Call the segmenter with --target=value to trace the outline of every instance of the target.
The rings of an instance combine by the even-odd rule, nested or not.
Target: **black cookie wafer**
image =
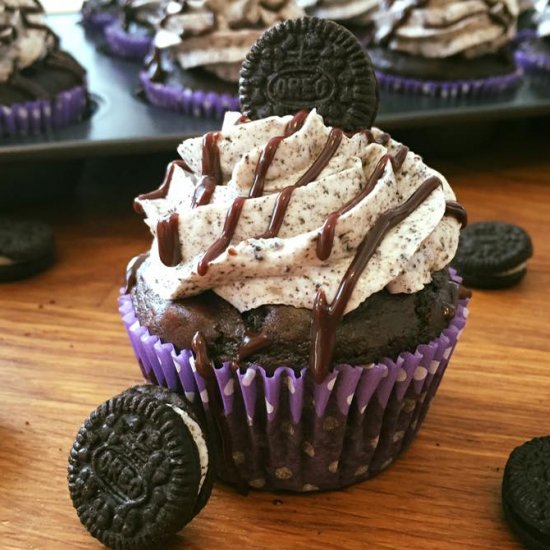
[[[53,233],[50,226],[39,221],[23,220],[18,220],[0,217],[0,282],[8,282],[23,279],[47,269],[55,261],[55,247]]]
[[[502,503],[505,517],[510,527],[526,547],[530,550],[550,550],[550,435],[533,439],[516,448],[510,455],[504,471],[502,489]]]
[[[110,548],[119,549],[147,548],[158,544],[178,531],[193,518],[199,508],[198,498],[201,481],[201,462],[198,449],[193,436],[178,411],[181,400],[175,407],[167,401],[133,388],[99,406],[83,424],[70,451],[68,474],[70,494],[80,519],[91,534]]]
[[[265,32],[250,50],[242,66],[239,89],[242,112],[254,120],[276,115],[281,116],[315,108],[323,117],[326,124],[350,131],[371,128],[378,109],[378,87],[371,61],[353,34],[335,22],[311,17],[282,22]]]
[[[526,263],[533,253],[532,243],[528,234],[521,228],[513,224],[496,221],[485,221],[470,224],[461,233],[458,249],[452,264],[463,278],[466,286],[491,289],[503,288],[511,286],[519,282],[525,275],[527,270]]]

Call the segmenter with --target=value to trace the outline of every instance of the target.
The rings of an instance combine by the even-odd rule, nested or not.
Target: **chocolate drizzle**
[[[168,194],[175,169],[176,166],[181,168],[187,172],[191,172],[191,170],[183,160],[175,160],[170,162],[167,168],[163,182],[159,188],[151,192],[139,195],[134,201],[133,206],[135,212],[142,215],[144,212],[143,208],[139,201],[148,200],[154,200],[164,198],[166,198]]]
[[[239,362],[259,351],[271,345],[271,341],[267,335],[263,332],[257,333],[246,332],[243,338],[243,341],[238,350],[237,362]]]
[[[204,379],[210,379],[213,375],[213,366],[208,354],[206,341],[201,332],[196,332],[192,340],[192,347],[195,357],[195,367],[197,371]]]
[[[179,264],[182,260],[181,249],[181,245],[179,233],[179,215],[173,212],[167,220],[160,220],[157,225],[157,236],[159,257],[163,264],[169,267],[173,267]]]
[[[329,258],[333,248],[334,242],[336,225],[341,216],[347,213],[365,199],[373,190],[385,171],[388,161],[392,163],[394,171],[399,170],[404,162],[409,150],[406,146],[401,145],[397,152],[394,156],[387,154],[381,157],[362,191],[346,204],[328,216],[322,228],[317,242],[316,253],[318,258],[323,261]]]
[[[162,66],[162,52],[158,47],[154,47],[152,52],[150,56],[146,59],[145,63],[145,67],[150,81],[154,83],[162,83],[166,80],[167,73]]]
[[[467,213],[463,206],[459,203],[455,201],[449,200],[446,203],[445,216],[449,216],[453,217],[460,223],[462,228],[466,227],[468,220]]]
[[[308,113],[304,111],[299,111],[287,124],[283,135],[271,138],[263,149],[257,164],[253,181],[248,197],[241,196],[236,198],[229,209],[225,220],[222,234],[207,250],[199,262],[197,267],[197,271],[200,276],[206,275],[210,262],[217,258],[229,245],[235,233],[242,211],[245,201],[251,198],[257,198],[263,195],[266,174],[280,144],[283,140],[298,131],[303,125],[307,117]]]
[[[202,146],[202,176],[200,184],[196,187],[192,202],[192,208],[205,205],[209,203],[217,185],[221,185],[222,181],[222,174],[220,162],[220,155],[217,143],[220,137],[219,132],[209,132],[203,137]]]
[[[422,183],[406,202],[383,213],[375,223],[360,245],[337,290],[333,302],[329,304],[323,289],[319,289],[314,302],[313,315],[310,360],[309,367],[315,380],[320,383],[325,379],[328,373],[336,340],[336,331],[357,283],[361,275],[378,247],[389,231],[404,220],[418,208],[442,182],[433,175]]]
[[[134,287],[137,283],[137,273],[139,269],[142,265],[149,257],[149,252],[138,255],[133,258],[130,262],[127,267],[125,278],[125,283],[124,294],[129,294]]]

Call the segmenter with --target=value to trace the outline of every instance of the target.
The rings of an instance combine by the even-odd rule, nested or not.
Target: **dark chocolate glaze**
[[[272,162],[278,147],[283,140],[298,131],[303,125],[307,117],[308,113],[304,111],[299,111],[287,124],[283,135],[271,138],[266,145],[261,154],[256,168],[253,182],[248,197],[238,197],[234,200],[229,209],[224,224],[222,234],[207,250],[199,262],[197,269],[199,275],[204,276],[208,270],[209,263],[218,257],[229,245],[233,237],[239,221],[245,201],[251,198],[256,198],[262,196],[264,188],[265,180],[268,169]]]
[[[417,209],[442,182],[436,177],[432,176],[423,182],[406,202],[385,212],[381,215],[360,245],[338,288],[333,302],[328,304],[324,290],[320,287],[314,303],[311,341],[310,362],[309,367],[315,380],[320,383],[325,379],[329,371],[336,339],[336,331],[357,283],[360,277],[379,245],[390,230],[405,219]]]
[[[167,74],[162,65],[162,53],[160,49],[156,47],[154,47],[150,56],[146,59],[145,64],[145,68],[149,77],[150,81],[154,83],[162,83],[165,81]]]
[[[366,129],[361,132],[366,136],[368,144],[375,143],[386,146],[389,142],[391,138],[390,134],[384,132],[380,135],[378,139],[375,138],[373,133],[370,129]]]
[[[129,264],[128,264],[125,276],[125,283],[124,294],[129,294],[136,285],[137,281],[137,273],[142,264],[149,258],[149,252],[143,253],[133,258]]]
[[[449,216],[453,217],[460,223],[462,228],[466,227],[468,220],[467,213],[464,207],[459,203],[455,201],[449,200],[446,203],[445,216]]]
[[[243,338],[243,341],[238,350],[238,354],[237,358],[239,362],[249,357],[258,351],[266,348],[270,346],[271,342],[268,336],[264,332],[256,333],[246,332]]]
[[[139,195],[134,201],[133,206],[135,212],[142,215],[144,212],[143,208],[139,201],[146,200],[154,200],[166,197],[169,191],[175,168],[177,166],[188,172],[192,171],[183,160],[174,160],[168,164],[164,180],[159,188],[151,192]]]
[[[328,216],[321,230],[317,244],[316,251],[317,257],[321,260],[325,260],[329,258],[333,248],[336,225],[341,216],[348,212],[363,201],[372,191],[383,174],[385,170],[388,161],[392,163],[394,171],[398,171],[401,167],[406,157],[409,150],[406,146],[401,145],[394,156],[387,154],[381,157],[376,166],[367,183],[360,193],[343,206]]]
[[[163,264],[169,267],[174,267],[180,263],[182,259],[181,252],[181,245],[179,233],[179,215],[173,212],[167,220],[160,220],[157,225],[157,236],[159,257]]]
[[[195,367],[198,373],[205,379],[208,379],[214,376],[212,361],[209,359],[206,341],[201,332],[196,332],[192,341],[192,349],[194,353],[195,361]]]
[[[217,143],[220,137],[220,132],[209,132],[203,137],[202,146],[202,176],[200,184],[197,186],[193,197],[192,208],[205,205],[209,203],[215,190],[216,186],[222,184],[222,174],[220,162],[220,155]]]
[[[470,298],[472,297],[472,290],[469,288],[462,285],[459,285],[459,298],[460,300]]]

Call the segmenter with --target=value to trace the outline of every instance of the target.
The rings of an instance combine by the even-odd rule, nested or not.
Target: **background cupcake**
[[[550,72],[550,3],[546,0],[537,6],[540,10],[536,17],[537,26],[536,35],[522,42],[516,52],[516,59],[519,65],[532,74],[542,76],[547,76]]]
[[[536,35],[536,30],[537,26],[536,19],[537,11],[535,7],[536,2],[533,0],[518,0],[518,7],[519,12],[518,21],[518,30],[516,38],[516,42],[520,42],[527,38],[530,38]]]
[[[107,26],[113,23],[119,18],[120,6],[119,0],[87,0],[82,4],[81,14],[82,18],[81,21],[85,28],[92,30],[101,31]]]
[[[160,28],[155,38],[154,53],[146,63],[146,70],[140,75],[146,98],[155,105],[201,116],[222,115],[225,110],[238,110],[237,88],[240,66],[247,52],[263,31],[279,21],[299,17],[304,13],[292,0],[205,0],[197,2],[168,3]]]
[[[162,0],[120,0],[119,13],[117,21],[105,27],[105,41],[110,52],[119,57],[142,60],[150,50],[155,32],[159,25],[162,15]]]
[[[496,94],[515,88],[520,81],[521,75],[516,66],[508,45],[515,36],[518,10],[515,0],[469,0],[465,1],[445,0],[428,0],[418,5],[409,3],[404,0],[395,0],[386,10],[382,10],[376,17],[375,47],[368,48],[383,88],[395,91],[443,96],[472,96]]]
[[[85,70],[71,55],[59,49],[59,37],[43,23],[43,9],[36,0],[0,0],[0,136],[10,136],[40,133],[52,128],[59,128],[80,120],[87,111],[88,101]]]

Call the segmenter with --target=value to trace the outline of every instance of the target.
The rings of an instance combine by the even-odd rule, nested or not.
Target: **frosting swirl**
[[[358,307],[366,298],[386,287],[392,293],[414,293],[431,281],[431,274],[445,267],[455,254],[461,222],[448,212],[447,202],[456,198],[444,177],[424,164],[421,158],[377,129],[347,136],[340,130],[326,126],[321,116],[315,112],[243,122],[237,113],[227,114],[221,131],[183,142],[178,150],[183,160],[171,165],[164,185],[155,192],[136,198],[137,209],[143,211],[154,238],[149,259],[140,267],[140,277],[162,297],[172,299],[190,296],[211,289],[242,312],[269,303],[319,310],[320,293],[325,301],[338,301],[343,285],[353,279],[350,295],[341,309],[347,313]],[[350,266],[360,266],[350,274]]]
[[[381,10],[377,15],[375,21],[376,29],[375,42],[398,52],[430,58],[441,58],[457,55],[470,58],[496,52],[515,36],[518,7],[515,0],[395,0],[387,10]]]
[[[58,46],[58,40],[55,34],[44,25],[43,20],[44,13],[40,4],[35,0],[0,0],[0,82],[7,82],[16,71],[28,67],[37,61],[44,58],[51,51]]]
[[[277,22],[303,16],[303,11],[295,4],[295,0],[198,0],[194,2],[169,2],[165,7],[165,15],[162,20],[161,27],[155,38],[155,47],[162,51],[168,51],[173,59],[184,69],[202,67],[226,81],[238,82],[240,67],[250,48],[265,30]]]
[[[378,11],[379,5],[379,0],[297,0],[298,5],[306,10],[309,15],[321,18],[330,19],[338,22],[356,25],[365,25],[371,23],[374,14]]]

